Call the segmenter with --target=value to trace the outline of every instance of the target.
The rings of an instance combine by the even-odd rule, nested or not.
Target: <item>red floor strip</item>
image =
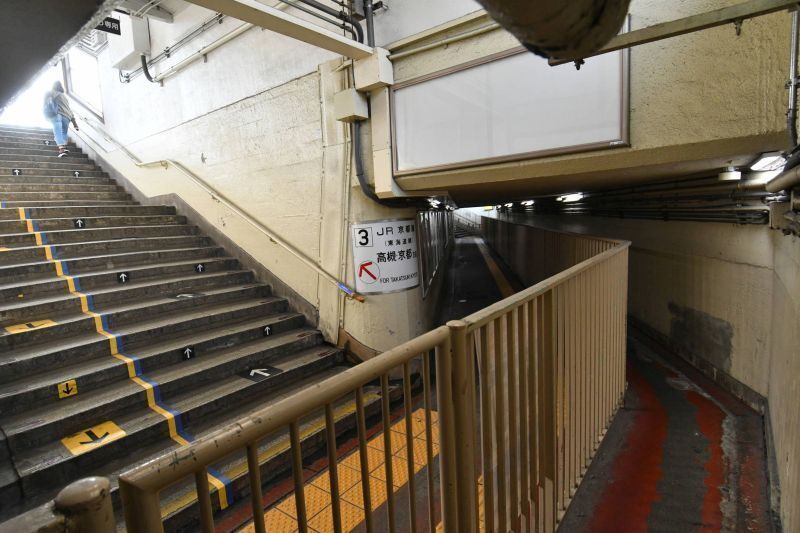
[[[641,400],[635,422],[635,430],[629,434],[623,450],[616,459],[613,468],[613,477],[615,481],[604,495],[596,508],[591,524],[590,531],[616,533],[623,531],[631,533],[636,532],[646,532],[648,528],[648,518],[652,504],[661,498],[656,488],[662,475],[661,467],[664,443],[667,436],[667,413],[647,381],[628,364],[629,386],[633,388]]]

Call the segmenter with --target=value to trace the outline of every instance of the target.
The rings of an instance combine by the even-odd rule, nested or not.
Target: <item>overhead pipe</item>
[[[800,187],[800,166],[796,166],[785,171],[766,183],[765,189],[770,192],[790,191],[796,187]]]
[[[299,10],[327,23],[347,31],[359,42],[363,42],[363,31],[359,26],[357,30],[351,27],[347,27],[342,16],[344,14],[331,9],[326,6],[322,5],[331,11],[334,16],[342,20],[341,24],[339,21],[330,19],[323,14],[313,10],[313,9],[299,5],[297,4],[301,3],[309,5],[307,1],[301,0],[290,1],[288,0],[279,0],[285,5]]]
[[[364,31],[359,22],[343,10],[342,11],[338,11],[316,0],[296,0],[296,2],[302,3],[314,8],[339,19],[346,23],[351,25],[357,40],[362,43],[364,42]],[[294,3],[292,7],[299,7]]]
[[[374,14],[373,9],[372,0],[364,0],[365,16],[367,31],[367,44],[371,47],[375,47],[374,24]]]
[[[492,17],[519,40],[531,52],[549,59],[570,60],[580,60],[597,51],[618,34],[624,23],[629,9],[630,0],[576,0],[568,2],[561,0],[478,0]]]
[[[792,12],[792,21],[789,78],[788,84],[789,96],[789,105],[787,113],[787,130],[789,134],[790,144],[790,148],[795,148],[798,144],[797,119],[797,102],[798,80],[797,72],[798,50],[798,31],[800,31],[800,16],[797,10]]]

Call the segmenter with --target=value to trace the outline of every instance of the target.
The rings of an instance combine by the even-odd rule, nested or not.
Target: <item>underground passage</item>
[[[800,531],[800,156],[798,108],[800,14],[796,0],[581,0],[573,2],[501,0],[44,0],[0,5],[0,231],[0,533],[57,532],[587,532]]]

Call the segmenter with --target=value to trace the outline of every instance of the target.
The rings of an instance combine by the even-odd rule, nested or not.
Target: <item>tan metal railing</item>
[[[406,515],[412,532],[417,518],[432,532],[441,524],[445,532],[500,531],[555,531],[624,393],[628,243],[601,239],[566,239],[560,260],[562,272],[459,321],[453,321],[295,395],[286,398],[208,436],[121,475],[119,483],[127,528],[134,533],[163,531],[159,493],[171,485],[193,476],[196,485],[202,531],[214,531],[213,511],[206,470],[233,452],[246,453],[255,531],[264,532],[261,468],[258,457],[259,441],[280,431],[288,431],[298,528],[308,531],[303,470],[304,453],[300,440],[299,424],[310,416],[320,416],[324,421],[329,466],[339,462],[334,406],[345,397],[354,397],[364,521],[367,531],[377,530],[371,501],[370,462],[367,454],[368,418],[375,416],[383,427],[386,529],[393,532],[397,516]],[[405,473],[389,467],[398,448],[389,429],[399,414],[404,426]],[[337,468],[328,468],[334,532],[343,530]],[[399,474],[408,479],[407,495],[424,494],[428,500],[405,496],[407,511],[398,508],[392,477]],[[425,487],[419,492],[414,484],[423,478],[414,468],[415,438],[424,441]],[[365,388],[378,389],[377,400],[365,400]],[[420,410],[425,416],[412,419],[413,410]]]
[[[625,343],[627,284],[627,243],[599,242],[589,244],[609,249],[542,282],[464,319],[466,340],[461,343],[476,354],[466,353],[466,361],[477,361],[477,378],[479,386],[469,388],[476,391],[480,429],[482,508],[486,531],[523,530],[553,531],[568,505],[623,395],[625,386]],[[575,254],[587,243],[576,241]],[[568,261],[573,252],[563,255]]]
[[[395,445],[391,440],[390,402],[396,390],[402,398],[405,427],[409,491],[414,494],[414,459],[412,407],[414,386],[411,368],[414,360],[420,360],[422,373],[421,392],[425,417],[426,460],[428,465],[434,465],[433,444],[440,441],[443,450],[453,445],[448,400],[452,395],[445,380],[438,378],[436,387],[432,386],[431,363],[435,360],[437,376],[449,376],[452,357],[449,328],[443,326],[425,334],[295,395],[264,408],[230,426],[138,468],[121,475],[119,483],[128,531],[152,533],[163,530],[159,500],[159,491],[189,476],[194,476],[199,502],[201,525],[203,532],[214,531],[212,507],[207,478],[207,467],[236,451],[246,449],[250,478],[251,498],[256,531],[264,532],[260,470],[257,450],[259,440],[283,429],[289,429],[298,525],[301,531],[308,531],[299,427],[301,418],[317,411],[324,411],[329,465],[337,465],[336,426],[333,410],[336,403],[347,395],[355,395],[362,488],[367,529],[373,531],[367,447],[367,419],[363,387],[372,382],[379,383],[384,440],[385,464],[390,466]],[[337,469],[329,468],[335,532],[342,531]],[[387,468],[385,477],[389,520],[394,520],[394,490],[391,469]],[[431,416],[434,411],[434,400],[438,405],[440,434],[435,434]],[[435,501],[433,479],[429,471],[428,498],[431,503]],[[408,516],[417,516],[415,497],[409,499]],[[400,370],[401,385],[397,386],[390,379],[390,373]],[[434,528],[433,514],[429,514],[430,527]]]

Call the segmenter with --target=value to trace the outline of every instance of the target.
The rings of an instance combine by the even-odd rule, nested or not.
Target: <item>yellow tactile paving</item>
[[[355,528],[365,520],[364,510],[345,501],[340,502],[341,521],[344,529],[346,530]],[[327,506],[326,508],[308,521],[309,528],[316,532],[328,532],[333,531],[333,516],[331,507]]]
[[[340,460],[337,466],[342,524],[344,531],[354,530],[365,520],[359,453],[356,449]],[[314,532],[325,533],[333,530],[329,473],[327,469],[306,483],[304,489],[309,529]],[[367,454],[369,469],[370,500],[373,511],[386,503],[388,496],[386,488],[386,471],[384,448],[384,435],[381,431],[367,442]],[[408,483],[408,468],[405,437],[405,420],[401,419],[391,426],[392,468],[393,485],[395,493]],[[297,531],[295,499],[293,492],[263,515],[267,531],[277,533]],[[420,472],[427,464],[424,410],[420,409],[412,413],[412,425],[414,453],[414,474]],[[432,425],[434,458],[438,453],[438,413],[432,412]],[[254,532],[252,523],[240,530],[247,533]]]
[[[338,477],[338,481],[340,493],[348,490],[357,484],[361,482],[361,475],[359,470],[355,470],[342,464],[337,465]],[[315,477],[311,482],[311,484],[329,493],[330,493],[330,478],[329,473],[327,470],[322,474]]]

